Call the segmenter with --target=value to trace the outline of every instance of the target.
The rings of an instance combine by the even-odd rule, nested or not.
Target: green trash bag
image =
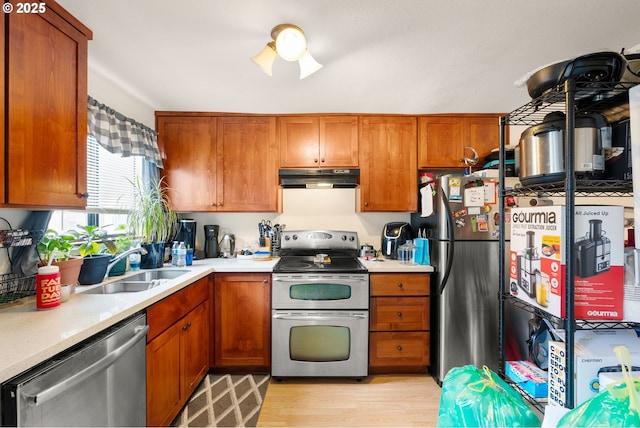
[[[437,427],[540,427],[540,421],[520,394],[486,366],[481,370],[472,365],[450,369],[443,381]]]
[[[628,349],[622,345],[613,349],[621,365],[623,380],[606,386],[606,389],[565,414],[558,422],[557,428],[564,427],[640,427],[640,398],[638,394],[640,390],[640,379],[632,377],[630,373],[631,362]]]

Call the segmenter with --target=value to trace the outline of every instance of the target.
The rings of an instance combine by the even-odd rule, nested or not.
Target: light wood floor
[[[429,375],[407,376],[370,376],[361,382],[348,379],[333,380],[329,379],[286,379],[279,383],[273,380],[269,384],[258,422],[257,427],[319,427],[323,426],[342,427],[436,427],[441,389]]]

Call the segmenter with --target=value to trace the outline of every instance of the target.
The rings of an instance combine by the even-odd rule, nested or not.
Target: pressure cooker
[[[547,114],[540,124],[527,128],[521,135],[519,142],[517,158],[518,162],[517,168],[520,181],[523,186],[536,185],[564,180],[565,176],[565,145],[564,141],[566,121],[564,113],[558,111]],[[604,172],[604,147],[610,145],[610,128],[603,116],[598,114],[579,114],[574,121],[574,166],[576,179],[602,179]]]

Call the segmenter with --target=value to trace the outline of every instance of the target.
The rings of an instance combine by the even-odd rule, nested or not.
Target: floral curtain
[[[126,117],[113,109],[88,96],[88,136],[93,136],[100,145],[111,153],[120,153],[123,157],[136,156],[143,156],[148,161],[154,163],[159,167],[163,166],[157,143],[157,132],[139,122]]]

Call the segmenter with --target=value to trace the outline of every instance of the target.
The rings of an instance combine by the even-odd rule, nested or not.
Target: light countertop
[[[172,294],[199,279],[216,272],[271,272],[278,259],[263,261],[228,259],[206,259],[194,261],[193,265],[186,267],[190,272],[146,291],[131,293],[121,293],[109,295],[93,294],[85,294],[81,291],[101,285],[87,286],[79,286],[69,300],[58,307],[44,311],[37,311],[35,296],[24,298],[9,304],[0,305],[0,342],[2,350],[0,361],[0,383],[7,380],[69,348]],[[373,262],[360,259],[370,272],[433,272],[432,266],[412,265],[404,265],[395,261]],[[127,272],[125,276],[110,278],[107,282],[121,280],[131,273]],[[173,268],[166,265],[165,270]]]

